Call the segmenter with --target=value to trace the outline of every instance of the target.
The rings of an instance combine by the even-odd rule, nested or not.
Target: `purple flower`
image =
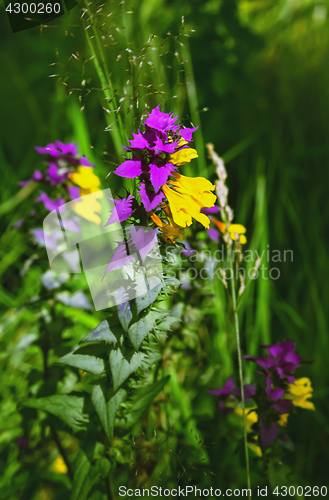
[[[169,131],[176,131],[179,129],[179,125],[175,125],[179,117],[173,117],[173,113],[171,114],[164,113],[160,111],[160,104],[150,112],[148,118],[145,120],[144,125],[151,128],[163,133]]]
[[[185,128],[180,130],[181,137],[188,142],[191,142],[192,140],[192,133],[198,129],[198,127],[194,127],[196,128]]]
[[[157,194],[149,189],[145,182],[142,182],[139,188],[139,192],[141,199],[142,203],[144,206],[146,211],[148,212],[155,209],[163,200],[165,196],[164,193],[160,192],[161,193]]]
[[[47,171],[46,169],[47,179],[50,181],[51,185],[55,185],[60,184],[60,183],[68,178],[69,171],[67,167],[59,168],[58,168],[56,163],[52,161],[48,164],[50,165],[48,169]]]
[[[22,187],[26,185],[32,181],[39,181],[41,180],[43,176],[41,172],[37,170],[33,173],[33,174],[31,178],[30,179],[26,181],[22,181],[18,183]]]
[[[211,208],[203,207],[200,212],[208,216],[211,215],[219,213],[219,207],[217,206],[213,206],[215,207],[209,207]]]
[[[268,350],[268,355],[264,357],[243,356],[246,358],[260,365],[265,371],[264,375],[268,376],[276,374],[281,379],[286,379],[289,383],[293,383],[295,379],[291,374],[299,367],[301,363],[305,362],[295,351],[296,344],[289,340],[271,346],[265,345],[261,346]]]
[[[149,166],[150,170],[150,180],[155,191],[157,193],[160,189],[167,181],[169,176],[170,176],[171,172],[175,170],[174,165],[171,163],[166,163],[165,165],[161,166],[156,165],[155,163],[151,163]]]
[[[209,236],[213,241],[217,242],[219,241],[220,233],[217,229],[213,228],[208,228],[207,231]]]
[[[24,449],[28,448],[28,439],[26,437],[22,437],[17,439],[16,438],[16,442],[18,446],[22,449]]]
[[[226,382],[222,388],[217,390],[209,390],[208,392],[220,398],[219,405],[220,410],[224,413],[230,412],[233,408],[226,407],[225,403],[228,398],[232,396],[240,400],[241,400],[241,388],[235,388],[234,381],[233,377],[230,377]],[[249,402],[252,397],[256,395],[256,386],[253,384],[248,384],[243,386],[244,392],[244,401]]]
[[[124,221],[128,219],[132,215],[136,208],[137,203],[135,199],[131,194],[127,198],[123,198],[118,200],[114,199],[112,201],[114,202],[115,206],[112,211],[109,219],[104,227],[106,227],[111,224]]]
[[[152,230],[146,230],[142,227],[136,227],[132,225],[129,229],[133,244],[132,248],[128,241],[130,253],[134,253],[135,248],[139,252],[142,260],[144,261],[146,257],[150,252],[153,248],[157,241],[157,237],[158,229],[156,228]]]
[[[114,172],[116,175],[127,178],[135,178],[141,175],[142,173],[142,163],[140,159],[137,158],[139,157],[134,156],[133,160],[127,160],[120,165],[119,166]]]
[[[123,267],[123,266],[135,261],[135,259],[134,255],[129,255],[127,251],[127,247],[125,241],[119,243],[117,247],[115,249],[112,257],[110,262],[107,267],[103,278],[110,272]]]
[[[278,435],[278,428],[276,424],[277,423],[272,423],[268,426],[265,426],[261,421],[260,428],[260,435],[262,443],[263,450],[265,450],[274,442]]]
[[[46,193],[41,193],[41,195],[34,201],[38,202],[42,202],[47,210],[51,212],[52,211],[58,209],[64,204],[65,204],[65,200],[62,198],[58,198],[54,200],[50,199]]]
[[[72,200],[75,200],[79,202],[82,201],[78,198],[80,198],[80,188],[75,186],[68,186],[68,193]]]
[[[78,151],[77,146],[71,143],[64,144],[60,141],[56,141],[49,144],[44,147],[35,147],[35,150],[40,154],[48,154],[56,161],[61,159],[66,161],[71,164],[76,165],[81,165],[85,166],[94,167],[85,157],[77,158]]]

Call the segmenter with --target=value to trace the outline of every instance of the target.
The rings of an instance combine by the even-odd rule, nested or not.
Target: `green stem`
[[[239,371],[239,376],[241,392],[241,397],[243,417],[244,440],[245,454],[246,465],[247,479],[247,484],[249,491],[251,488],[250,476],[249,457],[246,425],[245,404],[244,394],[243,379],[243,375],[242,358],[240,338],[239,325],[239,321],[238,317],[236,295],[235,278],[233,262],[231,251],[231,247],[229,244],[228,249],[228,253],[231,272],[231,287],[233,307],[234,317],[234,322],[236,337]]]

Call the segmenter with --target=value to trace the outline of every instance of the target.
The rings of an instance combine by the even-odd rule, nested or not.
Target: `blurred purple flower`
[[[84,156],[77,158],[78,151],[77,146],[71,143],[64,144],[60,141],[56,141],[49,144],[44,147],[35,147],[35,150],[40,154],[47,154],[51,156],[56,161],[61,159],[71,164],[76,165],[80,165],[92,167],[94,166]]]
[[[31,178],[30,179],[26,181],[22,181],[18,183],[19,185],[23,187],[29,183],[33,181],[39,181],[41,180],[43,176],[41,172],[37,170],[33,173],[33,174]]]
[[[28,439],[26,437],[22,437],[17,439],[16,438],[16,442],[18,446],[22,449],[27,449],[28,447]]]
[[[34,201],[38,202],[42,202],[44,205],[45,209],[51,212],[52,211],[58,209],[64,204],[65,204],[65,200],[64,199],[60,197],[54,200],[50,199],[48,195],[45,193],[41,193],[41,195]]]
[[[234,409],[225,406],[225,401],[231,396],[241,400],[241,388],[235,388],[234,380],[231,376],[226,382],[223,387],[217,390],[209,390],[208,392],[220,398],[219,405],[220,410],[224,413],[228,413]],[[244,385],[244,401],[249,402],[252,397],[256,395],[256,386],[253,384]]]
[[[306,362],[295,352],[296,344],[289,340],[271,346],[265,345],[261,346],[268,350],[268,355],[263,357],[244,356],[244,358],[259,364],[265,371],[262,375],[270,376],[276,374],[281,379],[285,379],[290,383],[294,383],[295,378],[292,374],[301,364]]]
[[[260,437],[262,442],[262,446],[263,450],[265,450],[274,442],[278,435],[278,428],[276,424],[277,423],[273,423],[272,422],[270,426],[265,426],[262,421],[260,424]]]

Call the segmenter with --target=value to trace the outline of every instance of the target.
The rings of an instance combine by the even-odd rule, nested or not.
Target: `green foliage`
[[[54,395],[43,398],[34,399],[28,399],[21,402],[19,406],[23,407],[32,408],[45,411],[63,420],[66,424],[70,426],[74,432],[86,429],[85,424],[87,424],[89,420],[88,415],[83,413],[85,400],[84,397],[69,395]]]

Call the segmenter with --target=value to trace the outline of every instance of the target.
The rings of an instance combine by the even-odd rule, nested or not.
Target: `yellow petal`
[[[100,181],[98,177],[94,173],[94,169],[91,167],[79,166],[76,172],[69,175],[69,178],[77,185],[84,189],[96,188],[100,186]]]
[[[240,234],[244,234],[246,232],[246,228],[243,225],[239,224],[231,224],[229,227],[229,231],[232,232]]]
[[[240,242],[241,244],[245,244],[247,241],[247,237],[246,239],[245,235],[241,234],[243,235],[240,235]]]
[[[189,162],[193,159],[198,157],[197,151],[195,149],[189,148],[184,148],[170,155],[169,156],[169,162],[170,162],[178,166],[181,166],[188,162]]]
[[[278,421],[278,424],[281,426],[287,426],[288,420],[288,418],[289,414],[287,413],[285,414],[280,414]]]
[[[53,466],[56,472],[61,473],[66,473],[68,469],[62,457],[60,456],[58,456],[55,461],[54,460]]]

